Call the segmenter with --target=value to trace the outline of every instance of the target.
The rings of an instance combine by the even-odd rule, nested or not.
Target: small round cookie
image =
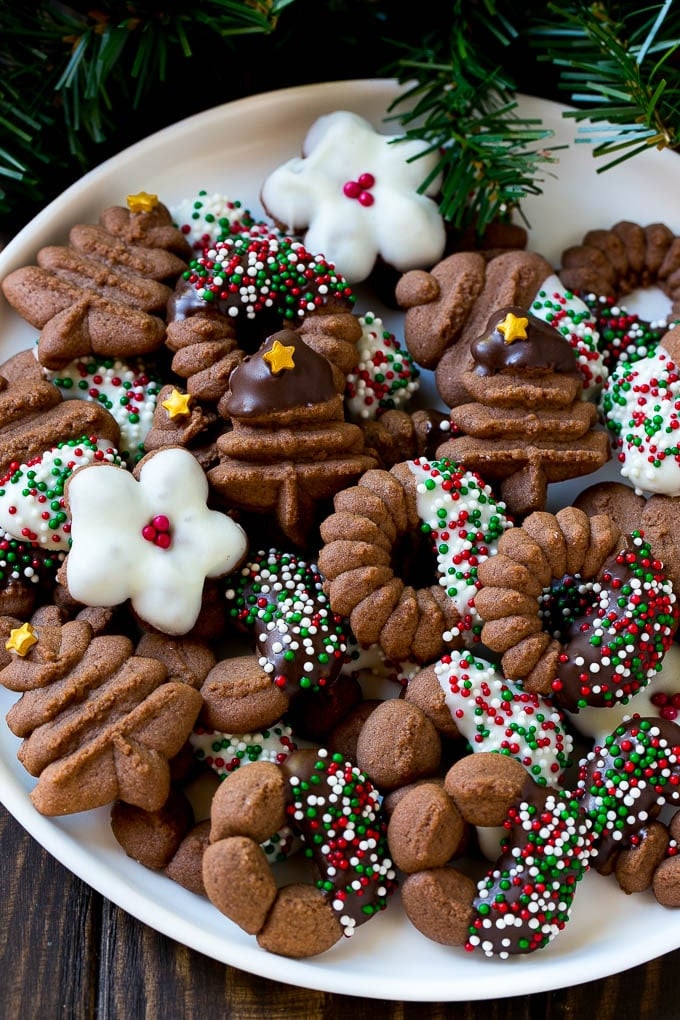
[[[194,813],[188,798],[180,789],[173,788],[165,804],[156,811],[146,811],[139,807],[118,801],[112,806],[110,818],[111,830],[116,840],[125,851],[127,855],[152,870],[162,870],[167,867],[178,850],[182,841],[194,825]]]
[[[387,853],[386,823],[380,809],[378,792],[357,767],[322,749],[297,752],[281,767],[269,762],[259,762],[231,774],[219,787],[212,801],[210,843],[203,860],[203,876],[208,897],[220,911],[257,939],[263,949],[292,958],[306,958],[327,951],[343,936],[352,937],[356,928],[384,909],[396,885],[396,874]],[[285,885],[279,890],[259,844],[287,821],[305,844],[304,856],[313,861],[320,875],[314,884]]]
[[[442,786],[431,783],[420,783],[412,786],[399,800],[394,807],[388,823],[387,838],[390,854],[395,866],[407,874],[443,866],[453,859],[465,846],[467,826],[462,814]]]
[[[388,699],[377,706],[366,720],[358,736],[356,752],[358,765],[382,792],[393,790],[437,774],[441,759],[442,749],[440,737],[430,719],[415,705],[400,699]]]

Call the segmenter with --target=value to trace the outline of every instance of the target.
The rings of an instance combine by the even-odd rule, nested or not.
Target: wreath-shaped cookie
[[[457,647],[466,639],[474,640],[481,621],[474,611],[478,564],[494,549],[498,537],[509,524],[502,503],[496,502],[489,487],[476,474],[448,461],[419,458],[397,464],[389,471],[371,469],[362,475],[356,485],[335,495],[334,512],[320,525],[323,542],[317,562],[326,580],[331,608],[337,614],[348,617],[357,642],[366,646],[377,643],[387,658],[395,662],[412,659],[422,663],[434,661],[446,648]],[[428,548],[410,548],[411,536],[425,536]]]
[[[657,286],[671,299],[673,316],[680,314],[680,236],[676,236],[668,226],[658,223],[643,226],[629,221],[620,221],[608,229],[596,229],[587,231],[580,244],[569,247],[562,254],[562,266],[559,275],[564,285],[577,292],[593,292],[597,295],[622,297],[639,287]]]
[[[481,586],[474,603],[483,621],[481,643],[501,655],[504,675],[523,682],[525,689],[547,694],[551,692],[562,706],[575,712],[586,705],[606,706],[626,702],[652,678],[671,642],[678,622],[676,597],[662,567],[639,532],[624,536],[607,513],[590,517],[573,506],[556,513],[538,512],[528,516],[521,527],[510,529],[498,540],[498,554],[479,565],[478,576]]]

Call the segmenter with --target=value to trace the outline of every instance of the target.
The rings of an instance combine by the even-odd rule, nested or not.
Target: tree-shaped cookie
[[[169,212],[156,197],[143,193],[128,196],[128,209],[117,207],[103,211],[99,224],[77,224],[71,228],[67,244],[46,246],[38,251],[37,265],[18,268],[3,279],[2,288],[9,303],[29,323],[41,331],[38,346],[39,361],[47,368],[58,369],[78,357],[93,355],[126,357],[151,353],[161,346],[165,337],[165,308],[175,281],[187,266],[184,260],[190,250],[180,231],[173,227]]]
[[[607,433],[595,429],[598,414],[594,404],[582,398],[582,383],[571,346],[558,332],[518,305],[497,309],[489,318],[486,330],[471,346],[471,367],[460,375],[470,400],[451,409],[451,422],[462,435],[453,436],[438,448],[437,457],[446,457],[480,473],[487,482],[500,482],[502,497],[511,513],[518,515],[544,509],[548,484],[588,474],[604,465],[610,457]]]
[[[201,694],[186,683],[167,680],[167,668],[159,659],[135,655],[131,640],[121,635],[94,636],[90,624],[76,619],[62,625],[25,622],[2,616],[0,626],[4,646],[0,684],[22,695],[7,713],[7,725],[22,742],[17,756],[29,773],[39,779],[30,796],[39,813],[52,816],[69,814],[121,800],[149,811],[160,809],[167,799],[170,788],[169,760],[179,752],[190,734],[202,703]]]
[[[329,361],[306,344],[295,330],[282,330],[269,337],[256,353],[246,358],[232,374],[224,404],[234,427],[216,440],[221,463],[208,472],[209,484],[233,506],[260,514],[273,515],[281,532],[292,542],[303,547],[311,542],[318,504],[357,479],[367,469],[376,465],[375,458],[365,449],[362,429],[345,421],[341,395],[336,390]]]
[[[201,400],[218,403],[220,413],[228,417],[222,398],[227,389],[231,371],[247,353],[255,350],[270,333],[284,326],[301,331],[306,343],[331,362],[337,391],[343,393],[347,374],[358,364],[357,342],[363,333],[353,310],[355,298],[343,277],[322,256],[309,253],[299,241],[255,228],[253,233],[246,232],[220,241],[193,260],[179,281],[168,305],[167,345],[174,354],[171,369],[187,381],[188,392]]]

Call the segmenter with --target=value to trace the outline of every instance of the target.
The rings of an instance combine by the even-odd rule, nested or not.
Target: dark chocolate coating
[[[574,374],[578,371],[573,349],[567,341],[552,327],[519,306],[506,306],[496,311],[488,320],[486,333],[471,344],[471,353],[475,363],[475,373],[485,376],[499,373],[532,374],[554,372],[562,374]],[[498,327],[509,313],[527,320],[526,339],[519,337],[509,341]]]
[[[333,400],[336,396],[333,373],[329,362],[305,343],[297,333],[289,329],[283,329],[271,335],[255,354],[246,357],[233,371],[229,380],[229,390],[225,397],[225,407],[229,416],[239,419],[268,412],[304,406],[311,401],[318,403]],[[275,372],[265,358],[277,341],[285,347],[294,347],[292,355],[294,367]]]

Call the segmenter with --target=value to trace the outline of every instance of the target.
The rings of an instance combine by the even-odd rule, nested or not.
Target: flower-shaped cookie
[[[304,233],[305,247],[330,259],[350,284],[367,279],[379,257],[399,272],[431,266],[441,258],[445,243],[445,225],[433,197],[439,190],[440,176],[436,174],[422,194],[418,191],[423,183],[437,169],[437,152],[424,153],[425,144],[418,140],[403,140],[378,133],[368,121],[352,112],[338,111],[316,119],[305,138],[302,157],[293,158],[275,169],[264,181],[260,197],[267,213],[288,232]]]
[[[68,589],[75,600],[94,606],[115,606],[130,599],[135,612],[148,624],[166,633],[183,634],[191,630],[200,613],[204,580],[227,574],[240,563],[248,547],[244,530],[227,515],[207,508],[208,482],[198,462],[185,449],[173,447],[150,454],[140,467],[138,478],[123,469],[107,465],[93,465],[75,472],[68,480],[66,495],[72,523],[72,545],[65,564]]]

